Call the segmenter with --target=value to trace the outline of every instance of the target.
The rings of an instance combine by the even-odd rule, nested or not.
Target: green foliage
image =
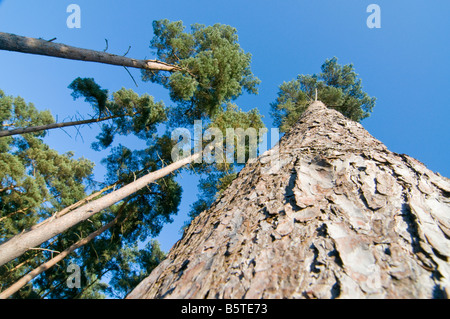
[[[214,202],[231,183],[236,178],[238,169],[244,164],[238,165],[234,163],[214,163],[211,165],[202,165],[194,167],[203,175],[199,182],[199,191],[198,200],[191,205],[191,210],[189,214],[191,220],[203,211],[209,208]],[[229,128],[237,129],[238,128],[245,130],[252,128],[259,132],[265,128],[261,115],[257,109],[253,109],[247,112],[242,111],[234,104],[228,103],[225,110],[221,110],[212,118],[208,128],[215,127],[221,130],[224,140],[226,137],[226,130]],[[249,141],[247,141],[245,149],[245,158],[249,160]],[[234,146],[234,154],[233,158],[237,159],[237,140],[235,137]],[[223,151],[227,151],[225,140],[223,146]],[[257,143],[259,144],[261,135],[260,137],[258,133],[258,137]]]
[[[258,135],[257,145],[260,141],[259,131],[266,128],[262,120],[262,117],[256,108],[246,112],[240,110],[236,104],[228,103],[225,110],[220,110],[211,120],[211,122],[208,127],[215,127],[220,129],[225,139],[226,137],[226,130],[232,127],[235,131],[239,129],[245,130],[250,129],[254,129]],[[224,164],[216,164],[217,169],[224,171],[228,171],[231,169],[230,165]],[[250,141],[246,140],[245,143],[245,157],[248,161],[249,157]],[[237,160],[237,145],[238,141],[236,136],[235,138],[234,143],[234,154],[233,158]],[[223,147],[224,151],[227,151],[227,146],[224,142]]]
[[[326,60],[322,67],[322,73],[311,75],[299,75],[296,79],[289,82],[284,82],[279,88],[277,100],[271,104],[272,112],[274,119],[274,125],[278,126],[282,132],[287,132],[298,120],[315,96],[316,88],[318,92],[318,100],[322,101],[327,107],[332,107],[351,119],[358,122],[369,116],[375,104],[376,99],[362,91],[361,79],[358,79],[352,64],[342,66],[338,64],[338,60],[335,56],[334,58]]]
[[[163,103],[164,102],[154,102],[153,97],[147,94],[140,96],[133,91],[122,88],[122,89],[113,94],[114,99],[111,105],[111,113],[123,115],[113,122],[117,127],[116,132],[121,135],[127,135],[131,133],[142,139],[150,139],[155,132],[156,134],[156,126],[161,123],[167,120],[167,111]]]
[[[16,128],[20,128],[45,125],[54,123],[55,121],[53,117],[49,111],[38,111],[32,103],[27,104],[21,97],[16,97],[6,96],[3,91],[0,90],[0,130],[8,130]],[[44,137],[46,132],[40,132],[31,135],[37,137]]]
[[[92,147],[97,151],[109,149],[109,154],[101,161],[107,170],[104,183],[92,183],[93,163],[83,158],[75,159],[73,153],[59,154],[43,142],[45,131],[0,139],[0,241],[5,240],[58,211],[86,197],[88,185],[98,187],[114,184],[119,188],[150,172],[160,169],[171,162],[171,153],[174,143],[168,134],[157,136],[157,125],[164,124],[190,126],[194,120],[203,119],[209,127],[218,127],[226,137],[226,128],[259,129],[264,127],[260,114],[256,109],[245,113],[230,102],[245,92],[256,94],[259,81],[250,70],[251,55],[243,51],[239,44],[236,29],[225,25],[206,26],[193,24],[187,33],[181,21],[160,20],[153,23],[154,35],[151,45],[159,60],[179,66],[181,70],[174,73],[143,71],[143,80],[157,83],[168,89],[175,106],[170,109],[147,94],[140,95],[124,88],[111,95],[91,78],[77,78],[69,85],[74,99],[83,98],[91,104],[98,118],[111,117],[103,123],[101,131]],[[171,174],[146,187],[41,245],[41,250],[30,250],[19,258],[0,268],[0,290],[9,286],[22,276],[43,263],[113,220],[118,221],[115,225],[36,278],[16,294],[13,298],[103,298],[107,296],[125,297],[164,257],[157,242],[148,240],[160,232],[164,224],[171,221],[181,201],[182,189],[175,180],[176,174]],[[8,97],[0,90],[0,130],[55,123],[49,111],[40,112],[19,98]],[[199,202],[193,208],[199,212],[207,207],[236,178],[238,165],[214,163],[193,165],[193,168],[205,176],[200,184],[201,194]],[[66,284],[67,268],[72,263],[81,267],[82,281],[80,289],[69,289]],[[114,143],[118,135],[127,136],[132,135],[142,140],[145,145],[140,149]],[[139,244],[147,242],[145,247]]]
[[[43,132],[26,134],[19,137],[8,137],[0,139],[0,216],[1,220],[0,239],[6,239],[32,225],[38,220],[49,216],[51,210],[60,209],[69,205],[85,197],[85,183],[91,178],[93,163],[84,158],[74,159],[72,153],[61,154],[49,148],[42,140]],[[13,123],[20,126],[27,121],[27,125],[42,125],[52,122],[53,118],[48,111],[40,112],[31,104],[25,103],[23,99],[19,97],[15,98],[6,96],[2,92],[0,99],[1,110],[9,110],[3,113],[1,127]]]
[[[38,277],[29,285],[16,294],[13,298],[103,298],[106,293],[124,296],[136,282],[146,276],[163,257],[156,243],[143,249],[138,249],[136,244],[158,234],[164,223],[171,222],[171,215],[176,214],[181,198],[181,189],[172,175],[159,180],[115,205],[94,216],[41,246],[45,250],[28,252],[16,260],[0,268],[0,289],[6,288],[25,274],[54,256],[51,251],[62,251],[121,215],[116,225]],[[91,184],[93,163],[83,158],[76,160],[73,153],[61,154],[49,148],[42,140],[43,132],[0,138],[0,240],[4,240],[32,226],[37,222],[86,197],[86,184]],[[148,172],[160,169],[170,161],[170,151],[173,144],[168,136],[154,137],[157,123],[166,119],[164,106],[160,103],[155,103],[149,95],[139,96],[131,90],[122,89],[114,94],[114,100],[105,102],[112,113],[124,115],[112,121],[115,134],[133,134],[146,139],[147,149],[133,151],[121,145],[111,149],[111,154],[103,160],[108,170],[106,183],[119,183],[117,187],[130,183]],[[2,108],[2,126],[25,119],[30,121],[26,124],[32,126],[52,118],[48,112],[38,112],[32,104],[27,104],[20,98],[12,98],[1,93],[0,104]],[[73,263],[80,265],[82,272],[82,289],[69,289],[66,284],[67,266]],[[108,273],[114,279],[107,285],[103,280]],[[20,265],[14,272],[8,270]]]
[[[108,148],[113,143],[115,135],[121,135],[126,136],[132,133],[139,138],[146,140],[150,140],[156,132],[156,126],[161,123],[167,120],[167,110],[162,102],[154,102],[153,97],[147,94],[140,96],[132,90],[123,88],[113,94],[113,99],[109,100],[107,95],[108,91],[103,89],[92,78],[76,78],[69,86],[73,91],[72,96],[76,98],[84,96],[87,102],[92,104],[94,108],[99,108],[100,102],[103,106],[103,110],[107,111],[109,116],[113,117],[107,124],[103,124],[101,133],[97,137],[98,141],[93,143],[92,148],[98,151]]]
[[[84,158],[74,159],[74,153],[60,154],[46,145],[41,138],[46,134],[41,132],[12,137],[0,138],[0,242],[5,240],[36,224],[40,220],[50,217],[53,213],[82,199],[86,196],[85,189],[92,177],[93,163]],[[53,122],[53,118],[48,111],[40,112],[31,104],[27,104],[21,97],[14,98],[0,93],[0,109],[8,111],[2,113],[1,127],[13,124],[20,127],[41,125]],[[1,289],[5,288],[34,267],[38,265],[44,260],[41,252],[29,251],[14,262],[0,268],[0,284]],[[20,292],[26,297],[36,297],[40,294],[30,287]],[[26,266],[14,272],[9,272],[8,268],[24,262]]]
[[[226,108],[221,110],[211,118],[211,124],[207,127],[216,127],[220,129],[225,136],[227,128],[235,128],[233,129],[241,128],[245,130],[249,128],[253,128],[257,130],[266,128],[265,127],[258,109],[255,108],[247,112],[243,111],[236,105],[231,103],[227,103]]]
[[[114,271],[109,282],[109,287],[105,291],[110,295],[122,298],[131,292],[141,281],[145,279],[158,264],[165,259],[165,254],[161,251],[158,241],[152,240],[142,249],[138,249],[138,247],[134,247],[122,252],[115,258]]]
[[[75,99],[82,97],[84,97],[85,101],[97,108],[98,113],[99,117],[106,111],[106,105],[108,97],[108,90],[103,89],[91,78],[76,78],[68,87],[73,90],[72,96]]]
[[[168,63],[177,65],[184,70],[172,73],[162,71],[158,72],[143,70],[143,80],[161,84],[170,91],[171,98],[178,106],[171,110],[173,114],[172,118],[178,123],[189,123],[193,120],[213,116],[219,111],[223,104],[238,97],[245,91],[256,94],[259,81],[250,71],[251,55],[243,51],[239,44],[236,29],[226,25],[217,24],[208,27],[198,24],[191,25],[191,32],[185,32],[185,27],[181,21],[173,22],[165,19],[153,22],[154,36],[150,48],[155,49],[158,59]]]

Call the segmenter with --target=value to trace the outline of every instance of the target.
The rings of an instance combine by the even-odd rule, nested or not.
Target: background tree
[[[198,200],[191,205],[191,210],[189,213],[191,220],[186,222],[186,226],[199,214],[210,207],[213,203],[230,184],[236,177],[238,173],[245,163],[238,163],[238,145],[238,137],[235,135],[233,143],[233,162],[224,161],[223,163],[214,163],[207,165],[194,165],[193,168],[201,176],[198,187],[199,191]],[[218,128],[225,139],[227,135],[226,129],[231,128],[235,129],[235,134],[238,128],[244,131],[248,129],[253,129],[257,132],[258,136],[257,144],[261,143],[261,139],[260,132],[265,132],[265,126],[259,113],[258,109],[253,109],[247,112],[242,111],[237,105],[228,103],[225,109],[221,109],[217,114],[213,116],[210,123],[206,128]],[[250,159],[251,154],[249,149],[251,141],[248,138],[245,142],[245,162]],[[225,154],[228,150],[226,140],[221,145]]]
[[[74,98],[82,97],[93,106],[98,119],[109,117],[93,147],[99,151],[111,147],[111,154],[103,161],[108,171],[105,183],[95,187],[103,187],[109,183],[119,188],[147,173],[156,171],[171,161],[170,155],[173,144],[168,135],[156,136],[156,125],[169,119],[170,124],[190,123],[198,115],[210,126],[215,121],[224,130],[227,125],[255,124],[260,127],[262,122],[257,111],[243,112],[228,103],[240,95],[243,89],[255,94],[258,81],[252,74],[249,67],[251,57],[242,50],[237,42],[236,30],[228,26],[218,25],[211,27],[194,25],[190,35],[183,33],[181,22],[173,23],[166,20],[154,23],[155,35],[152,44],[160,49],[157,53],[166,59],[177,58],[177,66],[168,70],[152,73],[152,80],[168,88],[172,99],[178,104],[168,112],[162,103],[155,103],[149,95],[139,96],[131,90],[121,89],[109,99],[108,91],[103,89],[91,78],[77,79],[70,85]],[[181,189],[174,179],[175,175],[168,175],[130,195],[119,202],[43,244],[40,249],[40,259],[27,258],[9,263],[5,268],[5,286],[49,258],[116,219],[117,223],[79,249],[57,267],[51,268],[15,296],[20,298],[35,297],[66,298],[79,297],[99,297],[107,289],[101,281],[105,273],[114,274],[116,279],[108,292],[118,294],[128,293],[132,283],[142,279],[151,269],[144,270],[138,266],[146,264],[138,256],[151,256],[156,263],[162,255],[155,244],[139,250],[135,243],[146,241],[160,231],[163,224],[170,221],[170,215],[176,213],[181,196]],[[69,290],[64,281],[67,275],[64,271],[69,263],[79,264],[82,269],[84,290]],[[123,145],[112,146],[116,134],[125,135],[133,134],[144,141],[146,148],[139,150],[132,150]],[[166,45],[172,53],[165,55],[161,53],[164,49],[161,43],[170,38]],[[171,39],[164,30],[174,27],[178,30]],[[182,54],[178,51],[182,47],[189,48],[189,54]],[[174,76],[167,76],[164,71],[175,72]],[[109,194],[112,190],[107,188],[101,194]],[[150,74],[144,72],[143,77],[145,81]],[[181,110],[184,117],[177,117]]]
[[[120,209],[122,216],[114,227],[77,251],[75,256],[66,259],[40,276],[30,285],[15,296],[20,298],[37,297],[62,298],[85,297],[97,297],[106,290],[104,283],[100,281],[106,273],[113,274],[117,280],[108,292],[124,293],[125,274],[136,277],[138,273],[145,274],[147,270],[139,266],[139,254],[162,256],[156,244],[142,249],[137,249],[137,243],[159,233],[164,223],[170,221],[170,215],[176,213],[181,196],[181,189],[171,175],[134,194],[121,203],[110,208],[43,245],[40,250],[31,250],[15,261],[1,268],[2,288],[7,287],[30,270],[80,239],[93,232],[116,217]],[[45,131],[16,137],[8,137],[0,139],[4,151],[0,156],[0,165],[2,166],[0,202],[2,239],[4,240],[32,226],[37,222],[51,216],[54,212],[62,209],[86,197],[85,188],[90,185],[95,186],[91,179],[93,163],[85,159],[73,160],[73,154],[60,155],[42,142]],[[111,155],[104,160],[109,175],[103,184],[111,183],[118,187],[131,181],[147,170],[157,170],[170,160],[171,141],[166,135],[149,141],[147,135],[155,132],[137,115],[131,120],[124,120],[117,122],[117,132],[123,133],[134,121],[142,126],[132,125],[137,135],[147,140],[148,149],[140,151],[132,151],[123,146],[113,147]],[[53,120],[48,112],[38,112],[32,104],[27,104],[20,98],[7,97],[1,91],[2,119],[6,122],[20,122],[24,116],[32,124]],[[140,97],[124,89],[116,94],[116,99],[121,101],[119,109],[124,113],[134,108],[146,109],[150,100],[148,96]],[[72,263],[80,264],[83,274],[84,288],[91,287],[86,291],[69,289],[65,283],[67,276],[67,266]],[[144,112],[149,120],[154,118],[152,112]],[[164,114],[163,109],[159,108],[158,114]],[[107,102],[111,109],[114,103]]]
[[[86,102],[91,104],[96,115],[90,119],[56,123],[53,119],[49,119],[49,123],[44,125],[32,125],[31,122],[17,121],[9,123],[6,122],[2,124],[5,129],[0,130],[0,137],[17,135],[36,132],[46,131],[52,129],[103,122],[111,120],[112,123],[102,125],[103,129],[98,141],[95,145],[96,149],[101,143],[112,142],[113,136],[112,128],[114,125],[116,130],[120,130],[121,134],[140,131],[145,126],[148,135],[155,132],[154,125],[166,120],[166,108],[162,102],[155,103],[152,97],[147,94],[140,97],[133,91],[123,88],[113,94],[113,99],[109,101],[108,90],[102,88],[91,78],[76,78],[68,87],[73,90],[72,95],[75,99],[84,97]]]
[[[238,38],[236,29],[226,25],[216,24],[212,26],[206,26],[199,24],[191,25],[191,32],[185,32],[185,27],[181,21],[172,22],[166,19],[153,22],[154,37],[149,48],[154,49],[158,59],[167,63],[176,65],[189,72],[178,71],[172,72],[148,70],[142,70],[142,80],[160,84],[168,89],[172,100],[176,103],[176,107],[171,109],[172,113],[171,119],[173,125],[193,124],[193,120],[198,120],[212,117],[229,102],[237,98],[245,91],[253,94],[257,94],[257,86],[260,82],[252,73],[250,68],[251,54],[243,51],[238,42]]]
[[[2,241],[30,227],[39,221],[50,216],[55,211],[70,205],[86,196],[84,183],[89,183],[92,175],[93,163],[83,158],[77,160],[73,159],[73,153],[60,155],[43,143],[42,139],[46,132],[39,132],[16,137],[8,137],[0,139],[1,150],[0,155],[0,213],[0,234]],[[52,122],[53,118],[48,111],[39,112],[31,103],[27,104],[21,97],[14,98],[6,95],[0,90],[0,104],[2,125],[9,124],[21,125],[25,124],[40,125]],[[42,257],[42,253],[31,251],[19,259],[15,264],[27,263],[27,267],[38,264]],[[3,278],[2,287],[25,272],[20,269],[13,277],[6,267],[2,267],[0,271]],[[5,280],[6,275],[9,280]]]
[[[342,66],[338,64],[338,59],[334,57],[331,59],[327,59],[321,68],[322,72],[318,74],[310,75],[299,75],[297,79],[286,82],[280,85],[277,100],[271,104],[272,113],[271,114],[274,118],[274,125],[280,128],[281,132],[286,132],[294,125],[311,102],[314,100],[317,88],[318,94],[318,99],[328,106],[337,110],[350,119],[358,122],[369,116],[375,104],[376,98],[370,97],[367,93],[362,91],[362,81],[355,72],[352,64]]]
[[[114,93],[111,100],[108,99],[108,91],[103,89],[91,78],[76,78],[69,86],[73,91],[72,95],[75,99],[84,97],[86,102],[90,103],[99,117],[103,115],[108,115],[112,117],[107,123],[102,125],[101,132],[97,137],[97,141],[92,144],[93,149],[98,150],[102,150],[111,146],[116,135],[125,135],[133,134],[141,139],[151,141],[156,133],[157,126],[167,120],[167,109],[163,102],[154,102],[154,98],[147,94],[140,96],[132,90],[123,88]]]
[[[0,230],[2,238],[7,238],[34,224],[41,219],[50,216],[53,209],[59,210],[85,197],[85,184],[91,183],[93,163],[83,158],[75,160],[72,152],[61,155],[51,149],[43,142],[44,132],[39,132],[16,137],[6,137],[0,139],[0,209],[1,215],[0,219],[3,225]],[[38,112],[32,103],[26,103],[22,98],[7,96],[0,90],[0,105],[2,126],[11,124],[18,125],[29,123],[40,125],[54,121],[49,111]]]

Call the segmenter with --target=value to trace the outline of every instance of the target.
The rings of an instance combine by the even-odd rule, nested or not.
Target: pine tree
[[[85,186],[91,182],[93,163],[83,158],[76,160],[73,153],[59,154],[47,146],[43,141],[44,132],[26,134],[19,137],[8,137],[0,139],[0,225],[0,239],[5,240],[40,221],[51,216],[54,210],[59,210],[74,203],[86,197]],[[38,111],[33,104],[25,102],[22,98],[7,96],[0,90],[1,119],[3,125],[8,124],[22,125],[25,123],[33,125],[41,125],[52,122],[53,118],[48,111]],[[31,250],[16,261],[16,265],[25,262],[29,265],[39,263],[43,255]],[[7,268],[0,268],[0,274],[3,278],[1,286],[8,284],[11,279],[24,273],[21,269],[12,276]]]
[[[238,137],[235,136],[233,142],[233,159],[232,163],[226,161],[205,165],[194,165],[194,168],[201,176],[199,183],[199,197],[197,201],[192,204],[189,214],[191,220],[203,211],[210,207],[215,200],[231,183],[236,177],[239,170],[243,167],[244,163],[238,163],[237,159]],[[265,132],[265,126],[257,109],[253,109],[247,112],[243,112],[236,105],[229,103],[225,110],[220,110],[212,119],[207,128],[218,128],[222,133],[222,135],[225,139],[227,135],[226,131],[230,128],[246,130],[253,129],[258,132],[258,139],[255,144],[262,143],[261,139],[260,132]],[[246,161],[252,158],[252,154],[250,154],[250,140],[244,140],[245,152],[244,156]],[[221,145],[225,154],[228,150],[226,140]],[[191,223],[188,220],[186,224]]]
[[[363,119],[368,117],[372,111],[376,100],[374,97],[370,97],[366,92],[362,91],[362,81],[355,72],[353,64],[350,64],[342,66],[338,64],[338,59],[335,57],[325,61],[321,68],[322,72],[318,74],[310,75],[300,75],[294,80],[280,84],[277,100],[271,104],[272,112],[275,126],[279,127],[281,132],[286,132],[296,123],[298,119],[308,106],[315,98],[315,96],[328,106],[337,110],[350,119],[359,122]]]
[[[257,93],[257,85],[261,82],[252,73],[250,68],[251,54],[243,51],[238,42],[237,30],[230,26],[218,24],[206,27],[200,24],[191,25],[191,32],[185,32],[185,27],[181,21],[171,22],[165,19],[153,22],[154,34],[150,48],[154,49],[158,58],[167,63],[179,66],[181,70],[186,70],[190,72],[178,71],[168,73],[164,71],[142,70],[143,80],[160,84],[169,90],[171,98],[178,105],[173,110],[173,119],[177,125],[192,124],[192,121],[211,117],[221,110],[226,103],[233,100],[242,95],[243,91],[253,94]]]
[[[72,95],[74,99],[84,97],[86,102],[90,103],[97,116],[91,119],[57,123],[56,124],[52,118],[47,125],[34,125],[29,121],[18,121],[13,119],[10,121],[5,121],[2,126],[9,129],[0,130],[0,137],[10,136],[45,131],[53,129],[110,121],[110,124],[103,124],[102,128],[102,132],[99,136],[99,140],[94,147],[97,148],[102,144],[104,148],[108,146],[113,142],[114,134],[112,133],[123,134],[133,132],[137,133],[142,131],[151,134],[155,132],[155,126],[167,119],[167,110],[162,102],[155,103],[153,99],[150,95],[146,94],[140,97],[133,91],[123,88],[113,94],[113,99],[109,100],[108,90],[102,88],[91,78],[76,78],[68,87],[73,90]]]
[[[374,138],[358,123],[327,107],[321,102],[314,102],[303,113],[300,119],[281,139],[279,145],[248,164],[210,208],[197,216],[160,265],[126,297],[129,298],[251,298],[444,298],[449,296],[450,280],[450,200],[450,180],[432,172],[421,163],[411,157],[390,152],[382,143]]]
[[[92,79],[77,79],[70,85],[74,98],[84,97],[94,108],[97,115],[96,122],[107,121],[92,148],[99,150],[111,149],[111,154],[103,161],[109,171],[105,183],[111,185],[76,203],[72,200],[65,205],[53,206],[48,209],[54,214],[57,207],[60,212],[23,232],[27,227],[20,228],[16,233],[21,233],[0,244],[1,263],[12,261],[6,265],[4,287],[10,284],[45,260],[51,260],[59,252],[70,252],[65,259],[58,259],[59,267],[50,268],[14,296],[22,298],[45,297],[50,298],[101,297],[104,291],[120,295],[128,293],[134,283],[140,281],[161,259],[161,253],[156,244],[140,250],[136,247],[136,242],[146,240],[160,231],[163,224],[170,221],[170,216],[176,213],[181,195],[181,189],[174,180],[176,171],[203,154],[198,153],[168,166],[173,144],[168,135],[156,136],[156,125],[168,120],[171,125],[178,122],[190,126],[198,113],[208,126],[217,125],[224,131],[228,125],[235,125],[239,122],[255,122],[256,127],[263,126],[257,111],[243,112],[229,103],[245,91],[256,93],[256,86],[259,82],[250,71],[251,56],[240,48],[235,29],[222,25],[209,26],[193,25],[190,34],[184,33],[181,21],[174,23],[164,20],[154,23],[155,37],[152,42],[153,47],[164,50],[163,41],[171,54],[156,53],[161,60],[138,61],[56,44],[0,33],[0,49],[75,59],[79,59],[81,54],[87,54],[90,58],[83,60],[143,68],[143,79],[157,82],[168,88],[172,99],[178,105],[168,111],[162,103],[155,103],[150,95],[138,96],[134,91],[123,89],[117,92],[109,100],[108,91],[103,89]],[[66,266],[72,264],[83,264],[83,290],[70,290],[64,283]],[[29,122],[5,123],[2,128],[14,127],[31,134],[44,136],[47,129],[57,127],[53,120],[48,120],[42,125]],[[122,135],[132,134],[146,142],[147,148],[140,150],[132,150],[123,145],[112,146],[117,134]],[[115,275],[112,288],[106,288],[101,280],[107,273]],[[37,254],[29,255],[30,247],[37,247],[42,244]],[[138,275],[130,270],[138,263],[142,272]],[[171,35],[165,32],[177,25],[178,31]],[[223,171],[222,167],[200,167],[201,170],[218,169]],[[187,48],[188,53],[180,54],[181,47]],[[184,118],[179,117],[180,112],[186,113]],[[143,265],[154,265],[144,270]],[[86,124],[78,121],[72,125]],[[74,254],[71,247],[78,248]]]
[[[32,285],[16,294],[16,298],[47,297],[51,298],[98,297],[104,292],[124,293],[127,280],[136,280],[147,274],[144,262],[137,257],[143,254],[156,257],[161,255],[156,244],[144,249],[137,249],[136,244],[158,234],[163,224],[170,221],[170,216],[176,213],[181,197],[181,188],[174,180],[174,175],[162,175],[160,180],[128,195],[122,203],[108,207],[99,215],[93,216],[44,244],[37,250],[25,249],[25,253],[2,269],[1,275],[3,288],[8,287],[19,278],[40,264],[43,260],[50,259],[52,264],[44,263],[46,272],[34,280]],[[73,203],[86,197],[83,181],[91,177],[93,164],[83,159],[77,161],[71,160],[74,154],[59,155],[34,136],[44,136],[44,132],[0,139],[3,143],[9,141],[10,147],[6,147],[0,162],[5,169],[1,181],[2,191],[0,199],[3,227],[2,240],[33,226],[35,230],[44,229],[54,219],[64,218],[71,211],[65,207],[77,210]],[[118,187],[125,185],[149,171],[161,169],[170,159],[171,141],[166,135],[149,141],[148,137],[155,129],[149,126],[157,113],[165,119],[163,108],[155,113],[148,110],[151,99],[146,96],[140,97],[133,92],[122,90],[116,93],[116,101],[120,101],[122,112],[139,108],[149,121],[145,121],[136,116],[130,121],[123,118],[117,124],[119,133],[127,131],[127,125],[133,128],[137,136],[146,139],[148,148],[140,151],[132,151],[123,146],[115,147],[105,161],[108,171],[106,182]],[[40,113],[30,104],[26,104],[22,99],[7,97],[2,93],[1,104],[11,111],[7,119],[4,113],[5,122],[18,118],[17,114],[28,114],[31,125],[49,113]],[[90,287],[87,291],[69,289],[65,283],[67,276],[66,268],[70,264],[84,265],[82,269],[84,282],[83,287]],[[118,281],[111,287],[107,288],[99,281],[106,273],[114,274]],[[141,277],[125,270],[140,261]],[[52,268],[54,255],[63,251],[66,259],[58,259],[59,267]],[[112,187],[107,187],[91,196],[91,201],[103,193],[107,195],[112,191]],[[75,250],[71,247],[78,248],[76,255],[67,256]],[[63,209],[56,217],[53,212]],[[132,125],[133,120],[141,125]],[[93,237],[87,241],[79,239]]]

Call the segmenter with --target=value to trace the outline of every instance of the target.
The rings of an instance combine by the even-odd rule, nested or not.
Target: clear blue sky
[[[0,4],[0,31],[46,39],[57,38],[56,42],[103,51],[108,38],[110,53],[123,54],[131,46],[128,56],[136,58],[153,58],[148,46],[152,35],[152,21],[160,19],[181,20],[188,26],[194,23],[210,24],[219,23],[228,24],[237,28],[241,46],[253,55],[252,71],[262,80],[257,97],[246,95],[237,100],[237,104],[245,110],[257,107],[264,116],[266,125],[271,128],[270,103],[275,100],[279,85],[294,78],[299,74],[317,73],[325,59],[336,56],[343,65],[352,62],[363,81],[364,90],[378,98],[373,114],[362,123],[371,134],[386,144],[391,151],[408,154],[424,163],[432,170],[450,178],[450,128],[448,124],[450,113],[449,101],[450,47],[450,0],[411,0],[407,1],[377,0],[323,0],[319,1],[283,0],[208,1],[80,0],[2,0]],[[75,77],[94,77],[99,84],[113,92],[123,87],[132,88],[141,94],[146,92],[170,106],[167,92],[159,86],[140,82],[140,70],[130,70],[138,83],[137,89],[124,69],[120,67],[0,51],[0,87],[7,95],[20,95],[40,109],[49,109],[62,120],[78,112],[86,115],[91,107],[81,101],[74,102],[67,87]],[[61,152],[72,150],[79,156],[83,156],[97,162],[96,175],[100,181],[105,171],[98,161],[108,154],[93,152],[89,147],[98,131],[84,127],[81,139],[73,128],[66,131],[71,137],[61,130],[51,132],[47,140],[50,146]],[[184,188],[183,201],[174,223],[166,226],[159,237],[163,250],[167,251],[180,237],[179,230],[186,218],[189,207],[196,199],[195,177],[187,175],[180,181]],[[81,6],[81,29],[70,29],[66,27],[67,7],[71,2]],[[381,7],[381,29],[368,29],[366,7],[373,2]],[[136,142],[131,138],[119,141],[130,147]]]

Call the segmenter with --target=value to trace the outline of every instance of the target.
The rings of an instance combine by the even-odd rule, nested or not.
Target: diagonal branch
[[[0,266],[20,256],[31,248],[37,247],[43,243],[103,210],[133,194],[147,185],[183,167],[202,156],[203,152],[201,151],[177,161],[157,171],[152,172],[121,188],[102,197],[84,205],[70,212],[59,218],[53,220],[40,226],[36,229],[30,229],[13,237],[0,245]]]
[[[56,256],[40,266],[36,268],[20,279],[7,289],[0,293],[0,299],[6,299],[18,291],[35,277],[49,269],[65,258],[74,251],[79,248],[87,244],[95,238],[116,224],[118,220],[122,214],[123,210],[127,203],[128,202],[124,202],[120,208],[118,213],[116,217],[110,222],[88,236],[80,240]]]
[[[3,137],[16,135],[36,132],[71,126],[83,125],[88,124],[101,122],[119,117],[123,115],[114,115],[111,116],[100,118],[85,120],[76,121],[59,123],[48,124],[46,125],[29,127],[25,128],[21,128],[9,130],[0,130],[0,137]]]
[[[79,48],[57,43],[49,42],[44,40],[15,35],[13,34],[0,32],[0,50],[14,51],[24,53],[57,57],[66,59],[96,62],[108,64],[149,70],[174,72],[175,71],[182,71],[181,67],[156,60],[139,60],[116,55],[100,51]]]
[[[23,214],[27,212],[28,210],[32,208],[33,207],[29,207],[22,209],[11,213],[7,215],[0,218],[0,222],[2,222],[2,221],[7,219],[15,215],[19,214]]]

